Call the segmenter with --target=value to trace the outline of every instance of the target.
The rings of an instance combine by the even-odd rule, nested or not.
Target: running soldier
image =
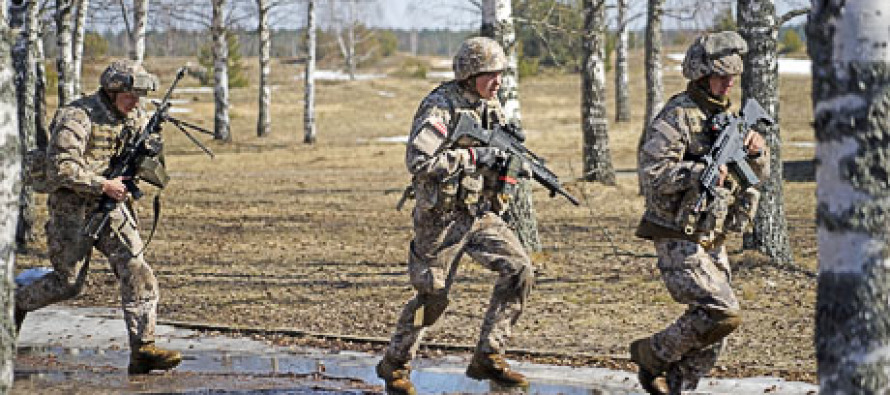
[[[723,241],[727,232],[740,232],[748,225],[756,209],[760,193],[752,187],[743,188],[725,166],[721,167],[716,195],[705,201],[705,210],[697,211],[693,208],[704,191],[699,179],[706,164],[701,160],[710,150],[719,132],[707,127],[714,116],[730,110],[729,91],[743,68],[742,57],[747,51],[746,43],[735,31],[701,35],[687,50],[682,70],[689,82],[685,91],[671,98],[646,131],[638,152],[639,174],[647,207],[636,234],[655,243],[662,280],[675,301],[689,307],[673,324],[652,336],[634,341],[630,346],[631,359],[639,366],[639,379],[644,389],[651,394],[679,394],[684,390],[694,390],[700,380],[715,364],[725,338],[741,324],[739,305],[730,285],[731,272]],[[763,137],[750,130],[744,138],[748,164],[761,179],[767,175],[769,160]]]
[[[471,116],[486,129],[496,124],[504,125],[505,121],[497,95],[506,61],[503,49],[492,39],[477,37],[464,42],[453,59],[455,79],[438,86],[422,101],[414,118],[406,153],[406,165],[413,177],[411,189],[416,200],[413,216],[414,236],[409,248],[408,271],[416,294],[403,309],[390,344],[377,368],[378,376],[385,380],[387,392],[397,394],[414,394],[416,390],[410,380],[410,362],[414,357],[424,331],[443,314],[449,302],[448,296],[460,258],[465,253],[499,275],[489,306],[482,323],[480,338],[466,375],[477,380],[489,379],[498,385],[524,387],[529,383],[523,375],[510,369],[504,358],[504,350],[512,328],[520,316],[533,283],[533,267],[518,238],[500,216],[510,202],[495,190],[498,167],[509,155],[494,147],[481,147],[449,140],[461,115]]]
[[[119,60],[110,64],[100,76],[100,89],[93,94],[74,101],[58,110],[51,125],[51,139],[46,151],[45,171],[49,192],[48,202],[49,220],[46,226],[49,258],[55,270],[15,292],[15,318],[17,331],[21,329],[26,313],[79,295],[86,281],[90,257],[94,247],[106,256],[120,284],[121,299],[131,350],[128,372],[132,374],[145,374],[153,370],[170,370],[181,362],[181,353],[158,348],[154,343],[157,304],[159,296],[157,280],[141,253],[143,242],[138,232],[135,214],[123,177],[109,179],[104,177],[113,157],[122,146],[127,134],[140,130],[147,120],[146,114],[139,104],[141,97],[156,89],[156,78],[145,71],[141,64],[128,60]],[[85,227],[104,194],[118,202],[107,223],[99,231],[95,240],[85,233]],[[156,138],[149,141],[146,148],[158,155],[163,143]]]

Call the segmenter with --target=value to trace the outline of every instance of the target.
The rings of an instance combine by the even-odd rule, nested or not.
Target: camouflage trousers
[[[125,205],[121,204],[111,213],[110,221],[101,232],[97,241],[83,234],[86,216],[95,208],[95,203],[68,191],[58,191],[49,196],[49,220],[46,226],[49,257],[54,269],[51,273],[28,285],[16,290],[15,297],[16,307],[26,311],[32,311],[54,303],[76,297],[85,285],[91,253],[93,246],[106,256],[120,284],[121,300],[131,346],[154,341],[156,312],[159,295],[157,281],[152,270],[145,262],[142,255],[134,255],[142,250],[143,242],[137,231],[135,217]]]
[[[688,305],[687,310],[671,325],[652,336],[653,349],[659,358],[670,363],[666,378],[673,392],[679,393],[680,389],[690,390],[695,388],[700,378],[706,375],[715,364],[723,343],[722,339],[712,343],[702,340],[704,333],[715,326],[714,312],[738,313],[739,305],[730,285],[731,275],[727,254],[724,247],[707,250],[697,243],[684,240],[670,239],[655,242],[662,280],[675,301]]]
[[[433,211],[414,209],[414,238],[411,244],[408,266],[411,283],[417,293],[405,306],[398,320],[395,332],[386,353],[386,357],[403,364],[413,359],[425,329],[433,324],[444,312],[448,302],[448,294],[454,279],[460,259],[465,253],[487,268],[499,274],[482,325],[476,351],[480,353],[503,353],[512,328],[522,313],[534,276],[531,262],[516,235],[499,216],[493,213],[487,213],[479,217],[462,212],[446,214],[447,218]]]

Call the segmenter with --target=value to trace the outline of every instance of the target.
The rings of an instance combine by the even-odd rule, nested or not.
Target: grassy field
[[[218,155],[214,161],[204,156],[171,126],[165,130],[172,183],[165,192],[161,225],[146,257],[156,271],[161,287],[160,318],[271,328],[284,328],[382,338],[388,337],[403,303],[412,293],[404,268],[411,235],[410,213],[393,209],[409,177],[403,163],[404,145],[375,139],[405,135],[418,102],[437,81],[396,77],[356,82],[318,82],[317,87],[318,144],[302,145],[302,68],[273,62],[272,133],[266,138],[256,138],[256,88],[231,90],[232,143],[208,142]],[[616,187],[575,181],[581,170],[580,81],[577,74],[547,73],[522,80],[520,95],[529,148],[546,158],[574,195],[583,198],[579,208],[536,188],[534,197],[544,251],[533,257],[539,273],[537,286],[511,343],[514,347],[559,353],[548,362],[602,365],[630,369],[625,348],[630,341],[664,327],[682,312],[660,283],[651,244],[633,237],[644,204],[636,192],[635,147],[641,128],[645,94],[641,53],[634,53],[631,74],[632,123],[609,123],[611,152],[619,175]],[[755,254],[741,252],[739,239],[730,241],[736,290],[744,310],[744,325],[728,339],[727,350],[713,373],[722,376],[773,375],[813,381],[816,363],[812,346],[816,259],[813,182],[786,182],[785,198],[796,265],[777,268]],[[473,345],[496,276],[470,261],[464,261],[447,315],[427,333],[430,341]],[[809,77],[782,76],[781,120],[784,160],[805,160],[813,157]],[[118,304],[116,280],[99,257],[84,294],[71,303],[114,306]],[[176,95],[189,101],[184,119],[212,129],[213,97],[209,92]],[[42,232],[30,252],[19,256],[20,267],[48,266]],[[149,59],[146,64],[168,84],[176,67],[188,59]],[[665,86],[668,97],[685,86],[677,65],[666,59]],[[86,65],[86,86],[93,86],[105,62],[99,60]],[[150,226],[150,198],[140,202],[144,228]],[[247,59],[248,71],[255,85],[256,59]],[[385,71],[398,70],[402,59],[392,59]],[[41,206],[39,225],[46,219]]]

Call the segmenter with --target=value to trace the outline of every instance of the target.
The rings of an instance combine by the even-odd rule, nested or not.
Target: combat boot
[[[393,361],[385,356],[376,367],[377,376],[385,381],[387,394],[396,395],[416,395],[416,390],[410,380],[410,366],[406,363],[400,363]]]
[[[632,342],[630,346],[631,361],[638,365],[638,379],[642,387],[647,393],[655,395],[667,395],[669,392],[664,377],[664,373],[668,367],[667,363],[656,356],[652,348],[650,338],[643,338]]]
[[[502,386],[509,387],[528,387],[529,383],[525,376],[511,369],[502,355],[494,353],[490,354],[475,353],[471,362],[466,371],[466,375],[471,378],[478,380],[491,380]]]
[[[19,334],[24,320],[27,313],[27,311],[16,308],[14,310],[14,318],[16,329],[16,337]]]
[[[181,353],[177,351],[167,350],[158,347],[152,342],[141,344],[132,350],[128,370],[129,374],[147,374],[153,370],[169,370],[174,368],[179,365],[182,359]]]

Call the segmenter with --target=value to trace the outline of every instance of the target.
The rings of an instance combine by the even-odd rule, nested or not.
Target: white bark
[[[597,181],[609,185],[615,185],[615,175],[612,163],[608,140],[608,124],[605,103],[605,80],[604,61],[605,39],[604,35],[605,17],[605,0],[582,0],[582,11],[584,15],[584,40],[582,44],[583,52],[581,65],[582,91],[581,118],[583,137],[583,157],[584,171],[583,178],[588,181]]]
[[[483,0],[482,5],[482,35],[494,38],[504,49],[507,59],[507,66],[502,76],[502,86],[498,94],[506,117],[509,122],[520,123],[521,119],[519,96],[518,69],[517,43],[512,14],[512,6],[510,0]]]
[[[23,0],[11,2],[10,13],[10,26],[14,34],[17,30],[15,45],[12,50],[13,64],[15,71],[16,99],[18,104],[18,131],[22,155],[35,147],[35,81],[33,48],[29,40],[33,32],[35,22],[29,19],[30,11],[36,8],[35,2]],[[34,206],[33,189],[29,186],[23,184],[20,196],[20,207],[19,222],[16,234],[16,243],[19,250],[25,249],[28,243],[33,240]]]
[[[314,75],[316,59],[316,39],[315,0],[307,0],[307,29],[306,33],[307,51],[307,56],[304,83],[304,143],[313,144],[316,140],[315,109],[315,90]]]
[[[11,389],[13,381],[13,362],[15,354],[15,330],[13,317],[14,297],[13,275],[15,260],[15,236],[18,223],[19,210],[21,158],[18,131],[14,80],[15,76],[11,64],[11,34],[7,25],[6,2],[0,0],[0,393],[5,394]]]
[[[749,51],[744,58],[744,69],[741,79],[743,103],[749,98],[756,99],[777,123],[771,126],[759,126],[757,129],[765,138],[770,151],[770,177],[761,181],[761,199],[751,232],[744,235],[744,248],[755,249],[765,254],[775,263],[787,264],[793,261],[784,209],[780,130],[778,126],[779,117],[778,39],[778,24],[773,0],[737,0],[739,32],[748,44]]]
[[[74,99],[74,85],[73,76],[74,72],[72,55],[73,51],[72,46],[72,14],[73,0],[56,0],[56,11],[57,55],[58,89],[59,106],[62,106]]]
[[[140,62],[144,60],[146,27],[148,15],[149,4],[149,0],[134,0],[133,19],[133,31],[131,32],[130,59],[140,61]]]
[[[89,8],[89,0],[75,0],[75,10],[74,27],[72,39],[72,57],[73,69],[72,80],[74,96],[71,99],[79,98],[83,93],[81,83],[82,69],[83,51],[86,21]]]
[[[231,141],[229,117],[229,99],[227,70],[228,54],[228,50],[225,33],[226,31],[223,14],[226,4],[226,0],[212,0],[212,31],[214,66],[214,80],[215,86],[214,90],[215,104],[214,133],[214,138],[220,140],[227,141]]]
[[[816,309],[816,353],[821,394],[880,394],[890,392],[888,345],[890,341],[890,277],[890,193],[887,175],[890,164],[890,57],[890,4],[885,0],[836,1],[814,0],[807,27],[808,51],[813,61],[812,84],[817,153],[817,215],[820,270]]]
[[[270,63],[271,37],[267,19],[270,6],[268,0],[256,0],[258,11],[259,54],[260,77],[258,107],[257,136],[262,137],[269,134],[271,123],[270,117],[271,89],[269,85]]]
[[[645,63],[647,90],[646,105],[646,110],[644,128],[648,126],[649,122],[657,115],[663,105],[663,85],[661,55],[662,49],[662,18],[664,11],[664,0],[649,0],[648,4],[645,47]]]

